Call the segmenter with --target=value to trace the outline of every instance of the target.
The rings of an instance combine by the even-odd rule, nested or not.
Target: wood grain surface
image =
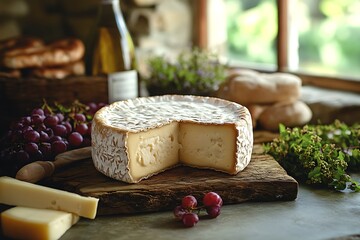
[[[206,191],[214,191],[220,194],[225,204],[234,204],[249,201],[290,201],[296,199],[298,190],[298,183],[283,170],[283,169],[271,156],[263,154],[261,145],[255,145],[250,164],[241,172],[234,176],[223,173],[210,170],[204,170],[181,166],[168,170],[141,182],[136,184],[130,184],[111,179],[98,172],[94,167],[91,159],[87,159],[76,163],[55,173],[52,177],[46,180],[44,184],[52,187],[77,193],[86,196],[90,196],[99,198],[98,215],[127,214],[170,210],[180,203],[183,196],[191,194],[200,199]]]

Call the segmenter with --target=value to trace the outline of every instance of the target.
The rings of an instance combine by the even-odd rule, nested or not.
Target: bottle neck
[[[107,27],[116,27],[113,25],[117,25],[117,28],[125,32],[127,31],[127,29],[122,12],[121,13],[120,1],[118,0],[102,0],[101,3],[100,14],[100,18],[99,23],[102,24]]]

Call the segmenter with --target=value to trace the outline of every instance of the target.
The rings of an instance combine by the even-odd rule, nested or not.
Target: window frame
[[[278,30],[277,39],[277,72],[286,72],[294,74],[298,76],[302,79],[304,85],[310,85],[318,87],[360,93],[360,79],[339,76],[335,77],[332,76],[303,73],[299,71],[288,71],[288,34],[289,4],[288,0],[276,0],[278,12],[277,15]],[[195,28],[194,44],[201,48],[207,48],[208,39],[207,38],[207,10],[208,0],[197,0],[194,6],[196,14],[194,14]],[[268,72],[265,68],[255,67],[251,69]],[[238,65],[237,67],[243,67],[245,66]]]

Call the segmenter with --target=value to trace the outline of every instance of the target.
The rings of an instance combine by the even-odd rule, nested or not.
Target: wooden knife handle
[[[16,178],[20,180],[29,182],[34,183],[35,183],[43,179],[52,175],[55,170],[55,166],[53,162],[49,161],[37,161],[26,165],[19,170],[16,175]]]
[[[83,147],[85,148],[76,149],[65,152],[60,154],[56,156],[54,161],[37,161],[26,165],[19,170],[16,175],[16,178],[20,180],[35,183],[43,179],[52,175],[56,169],[58,169],[62,167],[70,164],[77,161],[87,159],[91,157],[91,147]]]

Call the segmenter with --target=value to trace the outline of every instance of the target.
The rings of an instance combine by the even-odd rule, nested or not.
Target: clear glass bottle
[[[108,77],[108,89],[109,103],[120,100],[123,100],[135,98],[139,96],[139,81],[136,63],[135,48],[130,34],[127,28],[120,6],[119,0],[101,0],[97,25],[91,37],[87,50],[89,54],[87,58],[88,62],[87,69],[89,75],[101,75],[106,74]]]

